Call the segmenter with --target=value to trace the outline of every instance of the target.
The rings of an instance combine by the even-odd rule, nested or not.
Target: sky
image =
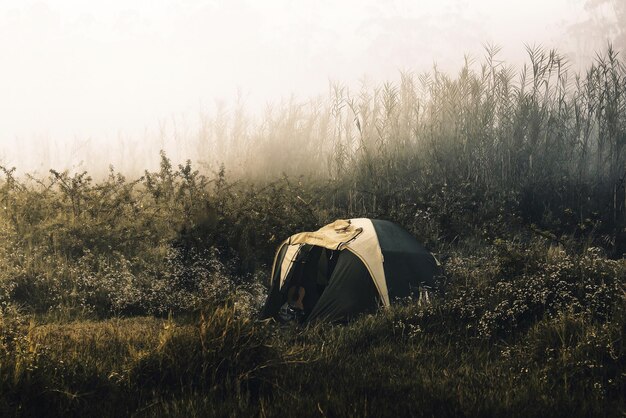
[[[214,111],[217,103],[232,103],[239,97],[252,112],[292,95],[304,98],[326,93],[330,80],[351,84],[363,79],[378,81],[396,78],[399,70],[427,71],[436,62],[439,68],[454,73],[462,64],[465,53],[481,58],[486,43],[502,46],[501,57],[514,64],[522,63],[526,44],[560,48],[576,63],[586,62],[623,23],[613,9],[621,0],[468,0],[176,0],[110,0],[99,2],[79,0],[0,0],[0,164],[14,165],[28,169],[46,169],[45,164],[69,164],[99,155],[81,156],[81,144],[89,144],[89,148],[123,146],[123,141],[141,141],[172,115],[190,115]],[[49,149],[57,150],[54,159],[49,156]]]

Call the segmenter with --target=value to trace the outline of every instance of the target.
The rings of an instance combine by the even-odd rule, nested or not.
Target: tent
[[[308,322],[323,320],[334,322],[344,322],[362,313],[376,311],[379,306],[388,307],[399,300],[409,297],[419,297],[420,288],[434,286],[434,278],[440,266],[435,257],[428,251],[409,233],[400,226],[385,220],[359,218],[346,220],[338,220],[313,232],[302,232],[291,236],[279,246],[274,260],[269,294],[261,313],[262,318],[276,317],[287,306],[297,306],[302,313],[301,321]]]

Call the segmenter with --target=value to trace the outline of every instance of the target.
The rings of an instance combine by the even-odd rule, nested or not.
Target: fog
[[[233,0],[110,0],[106,2],[0,0],[0,165],[16,166],[19,172],[46,172],[49,168],[101,170],[110,164],[129,172],[158,163],[158,149],[164,149],[175,159],[203,160],[194,147],[184,145],[204,118],[242,106],[252,115],[260,113],[269,104],[295,97],[302,100],[327,93],[330,80],[351,86],[397,79],[400,70],[421,72],[434,66],[453,73],[462,65],[465,53],[480,59],[487,43],[502,46],[499,58],[519,67],[526,57],[525,44],[557,48],[569,57],[573,70],[583,70],[596,53],[612,41],[617,49],[626,49],[626,3],[622,0],[535,0],[515,1],[423,0],[419,1],[329,0],[299,1],[275,0],[253,1]]]

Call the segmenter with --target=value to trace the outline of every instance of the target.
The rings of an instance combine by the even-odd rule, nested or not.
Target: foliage
[[[37,318],[5,310],[0,327],[0,390],[0,410],[5,415],[86,415],[97,409],[100,416],[141,415],[283,415],[286,409],[292,414],[307,415],[321,410],[324,414],[393,416],[410,414],[427,415],[495,415],[544,416],[546,411],[567,415],[617,415],[626,407],[623,396],[626,380],[623,373],[626,357],[623,336],[626,296],[622,291],[613,302],[610,322],[586,314],[567,311],[539,319],[524,332],[491,340],[489,336],[454,326],[456,298],[445,298],[432,307],[410,303],[376,315],[366,315],[345,327],[319,323],[306,329],[286,328],[273,323],[252,321],[231,302],[215,306],[192,318],[146,318],[40,323]]]

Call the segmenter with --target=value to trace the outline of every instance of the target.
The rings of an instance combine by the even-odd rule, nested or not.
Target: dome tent
[[[336,322],[346,321],[361,313],[374,311],[380,306],[388,307],[397,300],[411,296],[418,296],[422,286],[434,286],[434,277],[439,268],[439,262],[414,237],[401,227],[389,221],[363,218],[338,220],[321,228],[315,232],[304,232],[293,235],[279,246],[274,260],[269,295],[261,312],[263,318],[275,317],[293,295],[293,289],[298,289],[296,296],[303,312],[304,321],[326,320]]]

